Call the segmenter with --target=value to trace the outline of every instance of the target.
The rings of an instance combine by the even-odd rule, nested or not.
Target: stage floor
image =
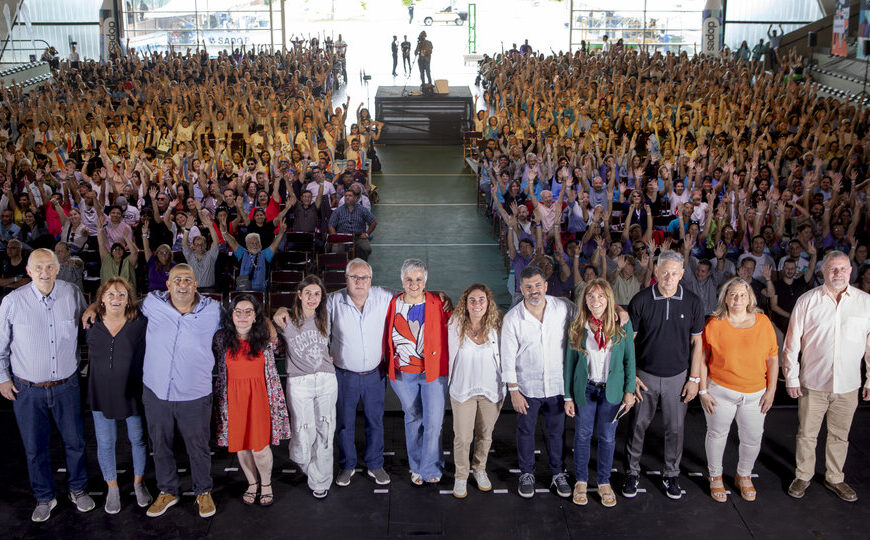
[[[419,86],[381,86],[376,90],[374,117],[385,124],[378,142],[382,144],[410,144],[439,145],[460,144],[462,132],[470,129],[473,124],[474,106],[472,94],[467,86],[450,87],[448,94],[421,95]]]
[[[593,492],[587,507],[579,507],[547,490],[549,482],[542,432],[538,435],[537,494],[529,501],[516,495],[515,413],[505,412],[498,421],[488,469],[495,491],[481,494],[470,481],[466,500],[452,498],[452,457],[446,454],[447,469],[439,486],[414,487],[409,481],[401,414],[389,412],[385,419],[386,467],[394,483],[381,489],[359,471],[348,488],[333,487],[325,500],[314,500],[295,464],[289,461],[286,446],[275,447],[274,481],[275,503],[271,508],[246,507],[239,497],[247,486],[235,457],[217,449],[213,464],[217,515],[207,520],[198,517],[190,494],[161,518],[149,519],[132,499],[129,445],[119,428],[118,461],[124,506],[120,514],[112,516],[102,510],[105,489],[97,464],[92,422],[87,415],[84,429],[89,442],[88,461],[92,491],[99,507],[88,514],[78,514],[64,497],[48,522],[35,525],[28,520],[33,507],[21,445],[13,415],[6,404],[0,411],[0,428],[8,436],[0,451],[4,465],[0,474],[0,527],[6,538],[224,538],[255,537],[259,539],[297,537],[372,539],[417,537],[471,539],[523,538],[557,540],[592,536],[608,538],[866,538],[870,511],[869,408],[860,408],[854,419],[846,477],[862,499],[857,503],[843,503],[822,486],[822,474],[817,475],[803,500],[794,500],[784,492],[793,474],[796,408],[776,408],[768,416],[761,455],[755,468],[758,500],[749,504],[734,494],[733,479],[737,449],[735,426],[725,454],[726,486],[733,492],[726,504],[715,503],[708,495],[704,469],[704,415],[697,405],[689,410],[681,484],[686,493],[682,500],[672,502],[662,491],[659,474],[663,440],[658,418],[648,432],[640,489],[646,490],[630,501],[619,495],[616,508],[604,509]],[[452,450],[452,418],[446,413],[443,450]],[[625,426],[619,426],[615,466],[620,472]],[[182,457],[179,462],[183,490],[190,490],[188,465]],[[54,438],[53,463],[56,468],[64,467],[60,443]],[[153,466],[149,460],[146,481],[154,491]],[[362,421],[360,416],[357,430],[358,448],[362,448]],[[565,452],[567,469],[573,473],[570,450]],[[619,487],[623,474],[613,473],[613,485]],[[58,485],[65,490],[64,473],[57,473]],[[573,430],[569,425],[565,439],[571,442]],[[823,467],[823,454],[820,447],[818,467]]]

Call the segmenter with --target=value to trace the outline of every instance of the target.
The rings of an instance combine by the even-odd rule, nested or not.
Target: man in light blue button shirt
[[[371,287],[372,271],[370,264],[361,259],[351,260],[346,269],[347,288],[330,294],[327,303],[331,326],[330,351],[334,359],[338,384],[336,441],[339,451],[339,472],[335,483],[340,486],[348,486],[357,462],[357,452],[354,441],[357,404],[362,400],[365,423],[366,447],[364,458],[368,473],[379,485],[390,484],[390,478],[383,468],[384,434],[383,421],[385,390],[385,374],[382,363],[384,327],[389,304],[396,292],[382,287]]]

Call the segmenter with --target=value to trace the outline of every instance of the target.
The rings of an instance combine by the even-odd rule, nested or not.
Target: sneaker
[[[169,493],[161,491],[156,499],[147,510],[146,515],[149,517],[157,517],[163,515],[167,510],[178,502],[178,497]]]
[[[216,512],[216,507],[210,492],[200,494],[196,498],[196,503],[198,507],[200,517],[207,518],[213,516]]]
[[[382,467],[378,469],[369,469],[367,473],[369,477],[373,478],[377,485],[389,485],[391,481],[390,477]]]
[[[93,499],[85,491],[81,490],[80,491],[70,492],[69,497],[70,501],[74,503],[78,512],[88,512],[94,509],[96,505]]]
[[[533,474],[529,473],[523,473],[519,479],[518,489],[518,493],[521,497],[526,498],[533,498],[535,491],[535,478]]]
[[[121,508],[120,493],[119,488],[109,488],[107,494],[106,500],[104,508],[105,512],[109,514],[116,514],[120,512]]]
[[[567,473],[562,472],[553,476],[551,484],[551,487],[555,487],[557,493],[560,497],[567,498],[571,497],[572,491],[567,479]]]
[[[467,495],[467,479],[455,479],[453,490],[453,496],[457,498],[465,498]]]
[[[490,480],[487,475],[486,471],[483,470],[472,473],[478,488],[481,491],[487,492],[492,490],[492,485]]]
[[[678,477],[663,477],[663,484],[665,488],[667,496],[671,499],[676,500],[681,499],[682,495],[682,491],[679,485],[679,481]]]
[[[349,485],[351,478],[355,473],[355,469],[341,469],[336,478],[335,482],[338,486],[345,487]]]
[[[329,490],[326,489],[322,490],[313,490],[312,493],[313,496],[318,499],[323,499],[327,497],[328,495],[328,491]]]
[[[50,501],[38,502],[32,514],[31,518],[33,522],[46,522],[50,517],[51,511],[56,507],[57,503],[56,499],[51,499]]]
[[[136,497],[137,503],[140,508],[144,508],[149,506],[152,503],[153,499],[150,493],[144,483],[135,483],[134,486],[134,492]]]
[[[624,483],[622,489],[622,495],[628,498],[633,498],[637,495],[638,491],[638,487],[639,479],[638,475],[632,474],[628,474],[625,476]]]

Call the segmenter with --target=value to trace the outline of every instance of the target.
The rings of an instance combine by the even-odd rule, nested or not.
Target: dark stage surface
[[[378,87],[375,99],[375,118],[385,124],[378,142],[382,144],[416,144],[431,145],[460,144],[462,131],[471,129],[474,111],[473,97],[468,87],[450,87],[448,94],[426,96],[413,94],[420,94],[420,86],[382,86]]]
[[[275,448],[275,504],[269,508],[245,506],[239,497],[247,485],[235,457],[217,449],[213,462],[217,515],[207,520],[198,517],[190,494],[161,518],[147,518],[132,498],[132,466],[123,426],[119,430],[118,465],[124,506],[120,514],[112,516],[103,511],[104,496],[94,495],[98,508],[87,514],[78,514],[63,494],[49,522],[34,525],[29,518],[34,505],[27,480],[26,465],[15,422],[7,403],[0,409],[0,427],[5,435],[0,476],[0,529],[4,538],[267,538],[370,539],[412,537],[501,539],[652,538],[759,538],[800,539],[867,538],[870,519],[870,408],[859,408],[854,421],[845,478],[859,493],[858,503],[843,503],[822,486],[823,476],[818,474],[803,500],[793,500],[784,492],[793,475],[797,408],[777,408],[768,415],[762,452],[755,469],[758,500],[749,504],[733,494],[733,479],[737,450],[735,425],[725,456],[726,486],[732,492],[727,503],[715,503],[707,494],[704,451],[704,417],[698,406],[689,411],[681,484],[686,493],[682,500],[670,501],[661,489],[660,476],[647,471],[659,469],[662,450],[661,427],[657,419],[648,433],[640,488],[644,491],[631,501],[618,494],[618,505],[611,509],[603,508],[594,492],[587,507],[580,507],[549,492],[538,492],[531,501],[516,495],[515,414],[505,410],[498,422],[488,469],[496,491],[482,494],[470,480],[466,500],[452,498],[452,457],[446,455],[447,471],[439,486],[413,487],[409,481],[401,415],[389,412],[386,418],[386,467],[394,482],[383,491],[360,470],[346,489],[333,486],[326,500],[314,500],[296,466],[288,460],[286,446]],[[92,424],[89,413],[85,420],[91,492],[106,492],[98,470]],[[545,455],[538,456],[537,488],[544,491],[549,485]],[[452,449],[452,417],[445,415],[444,450]],[[615,467],[622,471],[622,449],[625,426],[619,427]],[[54,436],[53,463],[56,468],[64,467],[59,439]],[[146,482],[154,493],[153,466],[149,460]],[[823,430],[816,470],[823,471]],[[191,489],[187,470],[181,476],[183,490]],[[620,487],[622,473],[613,473],[613,486]],[[66,489],[63,472],[57,475],[61,492]],[[565,453],[568,470],[573,472],[570,451]],[[178,466],[185,470],[189,466],[182,458]],[[356,436],[362,437],[361,416]],[[571,440],[573,429],[568,427],[567,440]]]

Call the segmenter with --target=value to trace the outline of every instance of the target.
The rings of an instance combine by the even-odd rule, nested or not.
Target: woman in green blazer
[[[626,413],[635,403],[635,356],[632,325],[629,319],[621,326],[612,288],[605,279],[595,279],[588,283],[579,304],[578,314],[570,326],[568,346],[564,365],[565,409],[567,415],[575,419],[574,460],[576,481],[573,494],[573,502],[581,506],[587,503],[587,487],[591,440],[597,422],[598,450],[598,467],[597,478],[598,492],[604,506],[611,507],[616,504],[616,497],[610,485],[610,476],[615,445],[616,417],[622,404]]]

